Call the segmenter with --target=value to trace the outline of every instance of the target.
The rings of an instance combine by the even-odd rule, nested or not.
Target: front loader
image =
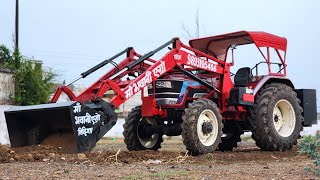
[[[191,40],[188,47],[177,38],[172,39],[158,48],[144,55],[137,54],[132,48],[128,48],[118,54],[83,73],[79,79],[83,78],[110,62],[115,66],[81,94],[77,96],[66,86],[59,87],[49,104],[10,108],[5,114],[12,147],[40,144],[54,144],[55,138],[59,138],[60,146],[65,144],[70,145],[69,151],[81,152],[90,150],[95,147],[96,142],[111,129],[116,122],[117,116],[114,110],[137,93],[141,92],[142,105],[135,108],[129,113],[124,125],[124,140],[129,150],[159,149],[163,140],[161,136],[182,136],[186,149],[193,155],[209,153],[215,150],[229,151],[236,147],[241,140],[240,135],[247,131],[251,131],[256,144],[263,150],[289,150],[296,144],[303,126],[310,126],[316,123],[316,92],[312,89],[295,89],[293,84],[286,76],[286,54],[287,42],[285,38],[262,32],[240,31],[227,34]],[[234,50],[237,46],[254,44],[265,59],[252,68],[248,67],[241,68],[233,75],[229,69],[234,65]],[[108,90],[113,90],[115,95],[108,103],[102,100],[103,94]],[[150,59],[154,54],[168,47],[169,51],[159,60]],[[64,103],[56,103],[62,93],[66,93],[71,101]],[[258,70],[259,64],[266,64],[268,73],[261,75]],[[270,50],[276,51],[278,62],[274,62],[270,55]],[[124,54],[126,58],[117,65],[113,60]],[[277,65],[279,69],[274,69],[271,65]],[[231,50],[231,59],[227,56]]]

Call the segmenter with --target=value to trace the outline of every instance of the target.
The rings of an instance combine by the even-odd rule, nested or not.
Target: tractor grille
[[[183,82],[184,81],[179,80],[175,80],[166,79],[162,80],[158,80],[154,83],[156,84],[155,91],[155,95],[156,101],[158,105],[165,104],[176,104],[178,98],[180,93]],[[149,86],[148,91],[148,96],[153,95],[153,91],[152,86]]]

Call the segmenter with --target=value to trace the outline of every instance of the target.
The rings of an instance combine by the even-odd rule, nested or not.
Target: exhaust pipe
[[[11,145],[11,147],[17,147],[41,144],[44,144],[61,147],[66,152],[72,153],[89,151],[93,149],[98,141],[116,124],[117,116],[110,104],[109,104],[102,100],[95,101],[97,102],[81,103],[76,101],[72,101],[63,103],[55,103],[27,106],[21,106],[13,107],[6,111],[5,112],[6,121]]]

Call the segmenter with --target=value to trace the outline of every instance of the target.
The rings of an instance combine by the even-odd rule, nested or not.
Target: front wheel
[[[159,133],[149,134],[146,132],[146,128],[154,126],[158,126],[158,125],[157,121],[153,118],[152,117],[144,118],[141,117],[141,106],[137,106],[132,110],[128,116],[125,121],[123,134],[124,136],[124,141],[127,146],[127,149],[131,151],[146,150],[157,150],[161,148],[161,144],[163,141],[162,134]]]
[[[193,155],[197,155],[209,153],[214,152],[221,140],[222,130],[222,117],[219,109],[216,104],[212,101],[207,99],[201,99],[193,102],[189,104],[189,107],[185,109],[185,113],[182,118],[183,119],[182,128],[182,134],[183,142],[189,152]]]
[[[303,119],[302,114],[302,109],[300,105],[300,101],[297,97],[296,93],[292,89],[292,88],[284,84],[276,83],[271,83],[273,84],[266,85],[258,94],[255,99],[255,103],[253,108],[249,110],[250,114],[249,119],[250,126],[252,133],[252,137],[256,142],[257,146],[258,146],[263,150],[273,151],[277,150],[278,151],[292,149],[293,145],[297,144],[297,139],[299,138],[302,127],[302,123]]]

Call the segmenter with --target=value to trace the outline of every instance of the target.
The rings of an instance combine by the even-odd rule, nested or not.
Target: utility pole
[[[16,4],[15,19],[15,45],[18,50],[19,46],[19,0],[16,0]]]

